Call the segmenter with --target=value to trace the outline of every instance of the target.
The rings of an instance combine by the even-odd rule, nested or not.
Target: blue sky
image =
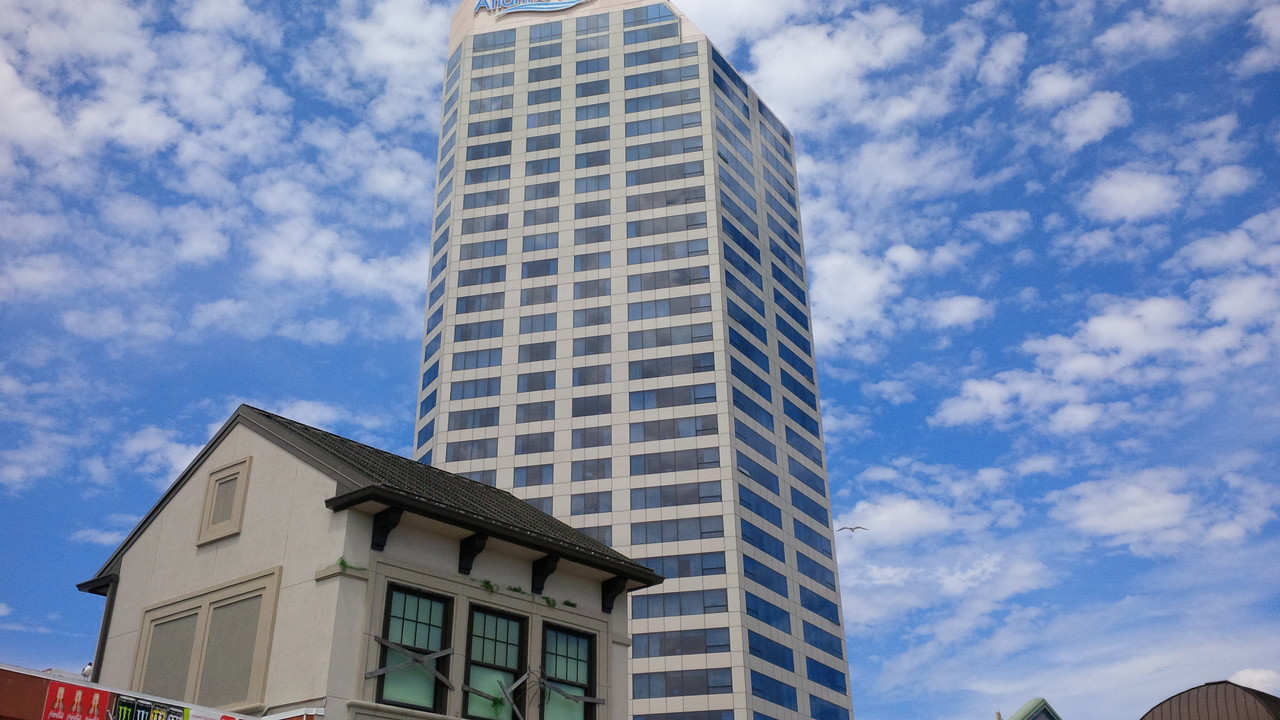
[[[680,3],[796,132],[837,524],[872,528],[839,538],[855,710],[861,720],[989,717],[1043,695],[1067,718],[1130,719],[1189,686],[1227,678],[1280,693],[1280,522],[1280,4],[1272,0],[1047,0],[1032,2],[690,0]],[[0,0],[0,555],[0,663],[77,669],[92,656],[102,600],[75,592],[233,408],[246,401],[406,455],[410,450],[440,77],[451,5],[409,0],[309,2]]]

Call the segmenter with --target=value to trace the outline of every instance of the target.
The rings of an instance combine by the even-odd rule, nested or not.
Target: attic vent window
[[[238,534],[241,529],[251,465],[251,458],[243,459],[219,468],[209,473],[199,534],[197,544],[201,545]]]

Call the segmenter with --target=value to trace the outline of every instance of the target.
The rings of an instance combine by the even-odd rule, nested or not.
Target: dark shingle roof
[[[428,508],[427,513],[452,522],[472,520],[476,526],[506,530],[495,535],[516,543],[545,550],[566,550],[580,561],[623,575],[647,585],[662,581],[653,571],[576,529],[535,508],[505,491],[262,410],[244,405],[236,413],[280,428],[308,442],[351,468],[357,475],[343,474],[358,485],[389,490],[413,502],[415,508]]]
[[[1219,681],[1192,688],[1167,699],[1144,714],[1143,720],[1275,720],[1280,719],[1280,698],[1258,690],[1241,686],[1228,681]]]

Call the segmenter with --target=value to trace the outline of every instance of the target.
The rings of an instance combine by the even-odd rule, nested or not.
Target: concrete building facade
[[[257,409],[242,405],[97,573],[79,589],[107,597],[92,680],[145,704],[154,719],[175,717],[154,707],[206,707],[243,716],[286,718],[322,716],[330,720],[416,720],[466,717],[476,720],[625,720],[627,716],[627,592],[660,582],[661,577],[507,493]]]
[[[848,720],[851,707],[826,472],[792,136],[721,52],[673,4],[626,0],[466,0],[453,18],[444,90],[415,458],[507,490],[665,575],[665,584],[632,597],[632,715],[649,720]]]

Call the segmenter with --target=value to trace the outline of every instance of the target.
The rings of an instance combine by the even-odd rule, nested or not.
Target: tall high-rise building
[[[791,134],[709,40],[671,4],[641,0],[466,0],[453,19],[444,87],[416,458],[503,488],[645,563],[669,579],[632,597],[632,715],[651,720],[849,720],[850,702]]]

